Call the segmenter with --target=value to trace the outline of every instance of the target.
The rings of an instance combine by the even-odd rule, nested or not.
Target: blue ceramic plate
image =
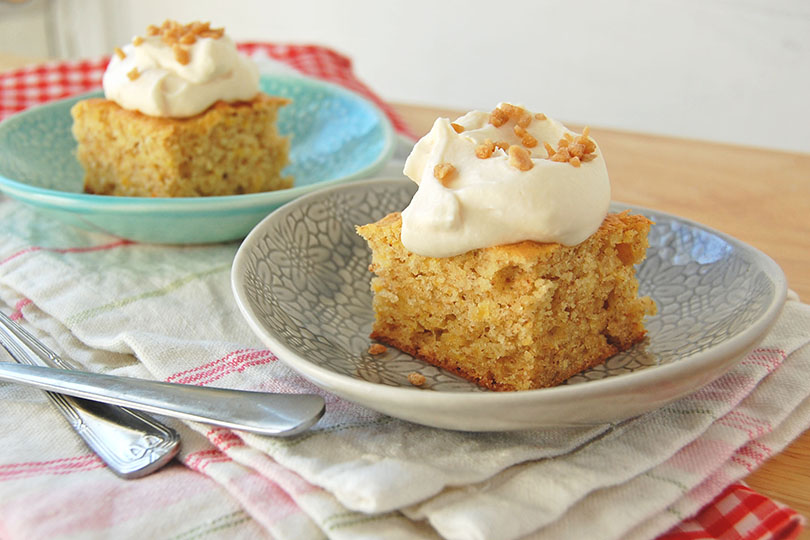
[[[83,170],[75,157],[76,141],[72,138],[70,109],[74,103],[89,96],[83,95],[34,108],[14,116],[0,124],[0,189],[10,196],[39,209],[42,213],[83,228],[110,234],[135,241],[155,243],[207,243],[242,239],[258,222],[274,209],[300,196],[325,186],[370,176],[383,167],[393,151],[395,138],[390,123],[380,110],[368,101],[335,85],[295,76],[273,75],[261,77],[261,88],[265,93],[290,97],[294,102],[280,110],[278,125],[280,133],[291,136],[290,164],[284,172],[295,177],[294,187],[278,191],[243,195],[189,198],[150,198],[103,196],[83,193]]]

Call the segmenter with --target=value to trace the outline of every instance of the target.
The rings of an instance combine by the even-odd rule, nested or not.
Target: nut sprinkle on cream
[[[218,100],[230,102],[251,100],[259,92],[259,76],[257,68],[250,59],[239,54],[235,45],[222,28],[211,28],[210,23],[194,22],[186,25],[167,20],[161,26],[149,25],[144,35],[136,35],[130,43],[115,49],[103,78],[104,95],[126,109],[135,110],[150,116],[181,118],[200,114]]]
[[[586,127],[579,135],[543,113],[534,113],[519,105],[502,103],[490,111],[472,111],[452,122],[445,118],[437,118],[430,132],[417,142],[405,164],[404,173],[420,186],[409,206],[402,213],[402,242],[408,250],[424,256],[443,257],[459,254],[474,249],[529,240],[575,245],[585,240],[598,229],[607,213],[610,200],[610,185],[607,170],[599,148]]]

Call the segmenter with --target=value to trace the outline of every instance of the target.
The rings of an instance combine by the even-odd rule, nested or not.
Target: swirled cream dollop
[[[402,214],[402,243],[409,251],[425,256],[447,257],[474,249],[528,240],[575,245],[585,240],[599,228],[607,213],[610,200],[610,185],[607,170],[599,148],[586,132],[577,135],[555,120],[508,103],[502,103],[492,112],[472,111],[453,122],[446,118],[437,118],[430,132],[416,143],[404,166],[404,174],[419,184],[418,191]]]
[[[117,48],[103,76],[103,87],[106,98],[114,101],[125,109],[136,110],[146,115],[165,117],[189,117],[204,111],[218,100],[229,101],[251,100],[259,91],[259,76],[257,68],[250,59],[239,54],[233,41],[220,29],[211,29],[207,22],[182,25],[173,21],[166,21],[161,27],[149,26],[145,36],[136,36],[130,44]]]

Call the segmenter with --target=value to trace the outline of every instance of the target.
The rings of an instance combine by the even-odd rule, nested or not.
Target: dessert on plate
[[[290,100],[260,93],[258,70],[251,60],[239,54],[233,41],[220,29],[211,28],[209,24],[196,22],[185,25],[168,20],[159,27],[153,25],[122,48],[117,48],[103,76],[104,97],[81,100],[72,108],[73,134],[78,142],[77,157],[85,171],[85,192],[121,196],[176,197],[227,195],[269,191],[291,187],[294,180],[281,174],[288,161],[289,140],[278,133],[276,123],[278,110]]]
[[[452,122],[440,117],[426,136],[416,143],[403,171],[420,186],[407,208],[356,229],[371,247],[375,319],[371,337],[493,390],[524,390],[554,386],[639,342],[646,334],[642,319],[656,311],[652,299],[639,296],[634,266],[645,257],[650,219],[629,213],[609,214],[610,184],[600,149],[587,130],[576,134],[555,120],[503,102],[493,112],[473,111]]]

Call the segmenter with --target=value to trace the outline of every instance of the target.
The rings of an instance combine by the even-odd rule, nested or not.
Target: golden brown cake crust
[[[651,223],[646,217],[625,213],[608,215],[599,230],[583,243],[572,247],[551,243],[523,242],[474,250],[454,257],[440,258],[424,257],[408,252],[401,243],[401,215],[395,212],[374,223],[356,228],[372,248],[372,263],[375,319],[371,337],[493,390],[519,390],[554,386],[644,339],[643,317],[656,311],[650,298],[639,298],[634,266],[643,259],[647,245],[646,236]]]
[[[122,108],[114,102],[103,98],[93,98],[77,102],[72,109],[74,136],[78,142],[77,157],[85,170],[85,191],[98,194],[133,196],[180,197],[241,194],[287,188],[292,185],[292,178],[281,176],[281,171],[287,163],[289,141],[278,134],[275,126],[278,109],[290,102],[286,99],[259,93],[253,100],[230,103],[219,101],[200,114],[186,118],[154,117]]]

